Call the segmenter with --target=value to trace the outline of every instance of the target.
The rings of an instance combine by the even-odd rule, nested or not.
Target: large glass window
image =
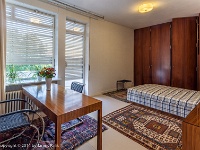
[[[55,16],[41,12],[37,10],[34,10],[10,4],[7,3],[6,10],[7,33],[6,64],[6,69],[7,85],[11,82],[25,82],[28,80],[33,80],[37,78],[37,71],[41,69],[42,67],[47,66],[54,66],[54,31],[55,33],[54,24]]]
[[[84,83],[84,56],[85,38],[85,25],[83,24],[68,20],[66,22],[66,30],[65,49],[65,59],[66,63],[65,76],[65,83],[66,87],[70,87],[72,81],[77,81],[83,83]]]

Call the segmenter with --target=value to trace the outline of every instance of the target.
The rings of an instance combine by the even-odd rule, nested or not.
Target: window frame
[[[7,16],[6,14],[6,34],[7,32],[7,19],[12,22],[13,21],[24,23],[26,26],[27,24],[39,27],[43,27],[45,28],[52,29],[52,60],[51,64],[55,69],[55,60],[56,48],[55,50],[56,44],[56,14],[48,12],[47,14],[44,9],[44,11],[42,11],[38,10],[38,9],[26,6],[20,6],[20,5],[8,2],[6,2],[6,7],[9,6],[11,7],[11,12],[10,16]],[[21,18],[16,18],[15,12],[15,8],[20,8],[26,11],[35,13],[52,17],[53,22],[52,27],[48,26],[49,25],[40,24],[32,22],[29,22],[25,20],[19,19]],[[22,82],[18,81],[20,82],[8,83],[5,85],[9,86],[7,85],[18,84],[24,84],[34,82],[36,81],[30,80],[25,80]],[[32,65],[38,65],[40,64],[33,63]],[[6,66],[11,64],[8,63],[8,65],[6,60]],[[14,65],[18,65],[20,64],[12,64]],[[25,65],[26,65],[25,63],[20,65]],[[29,65],[31,64],[26,63]],[[6,44],[7,46],[7,43]]]

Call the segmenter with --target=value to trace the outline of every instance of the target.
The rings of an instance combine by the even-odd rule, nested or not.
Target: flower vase
[[[42,77],[41,76],[37,76],[37,78],[39,82],[42,81]]]
[[[45,78],[46,82],[46,90],[48,91],[52,90],[51,89],[52,78]]]

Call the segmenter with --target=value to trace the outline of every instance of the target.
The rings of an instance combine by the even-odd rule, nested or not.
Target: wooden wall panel
[[[186,22],[182,19],[173,19],[172,26],[172,81],[171,85],[177,87],[183,87],[183,82],[184,82],[182,78],[184,71],[183,69],[184,65],[184,46],[184,39],[183,41],[184,35],[184,27],[185,29],[184,22]]]
[[[146,28],[138,29],[134,31],[134,85],[139,85],[147,83],[151,83],[151,72],[149,67],[150,65],[150,28],[148,27]]]
[[[182,141],[183,145],[182,150],[199,150],[200,148],[200,117],[200,102],[187,116],[183,121],[182,126]]]
[[[143,28],[142,31],[142,41],[141,46],[142,44],[143,57],[142,62],[143,60],[143,84],[147,84],[151,83],[151,77],[150,58],[151,54],[150,53],[150,27],[146,27],[148,28]]]
[[[199,43],[198,48],[197,62],[198,71],[197,74],[197,90],[199,90],[200,92],[200,44],[199,40],[200,34],[200,25],[198,27],[198,45]],[[200,13],[199,16],[199,21],[198,22],[200,23]]]
[[[196,21],[196,17],[190,17],[186,18],[181,18],[173,19],[172,24],[172,80],[171,85],[175,87],[179,87],[189,89],[196,89],[197,79],[197,74],[196,69],[197,63],[196,50],[197,30]]]
[[[198,104],[187,116],[184,120],[184,122],[186,122],[193,125],[198,126],[200,126],[200,104]]]
[[[182,127],[182,141],[183,145],[182,150],[199,150],[200,148],[200,127],[198,126],[193,125],[185,122],[183,122]]]
[[[151,58],[152,64],[152,83],[155,84],[170,85],[170,77],[171,73],[170,71],[171,61],[170,42],[170,23],[166,23],[164,24],[156,25],[151,27],[151,50],[152,56],[151,54],[152,60]]]
[[[142,61],[143,55],[142,51],[142,47],[141,42],[142,34],[140,30],[134,30],[134,83],[135,87],[136,85],[140,85],[144,82],[143,81],[142,75],[143,77],[142,68],[142,63],[143,65]]]

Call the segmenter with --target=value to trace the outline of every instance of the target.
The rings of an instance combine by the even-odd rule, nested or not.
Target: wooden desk
[[[97,150],[102,150],[102,102],[93,98],[77,92],[69,90],[65,90],[65,88],[60,86],[56,84],[52,84],[51,87],[51,91],[46,91],[46,86],[44,85],[36,85],[23,87],[23,96],[26,96],[32,100],[51,120],[55,122],[55,148],[56,150],[60,150],[61,148],[61,124],[69,121],[97,110],[98,112],[98,121],[97,142]]]

